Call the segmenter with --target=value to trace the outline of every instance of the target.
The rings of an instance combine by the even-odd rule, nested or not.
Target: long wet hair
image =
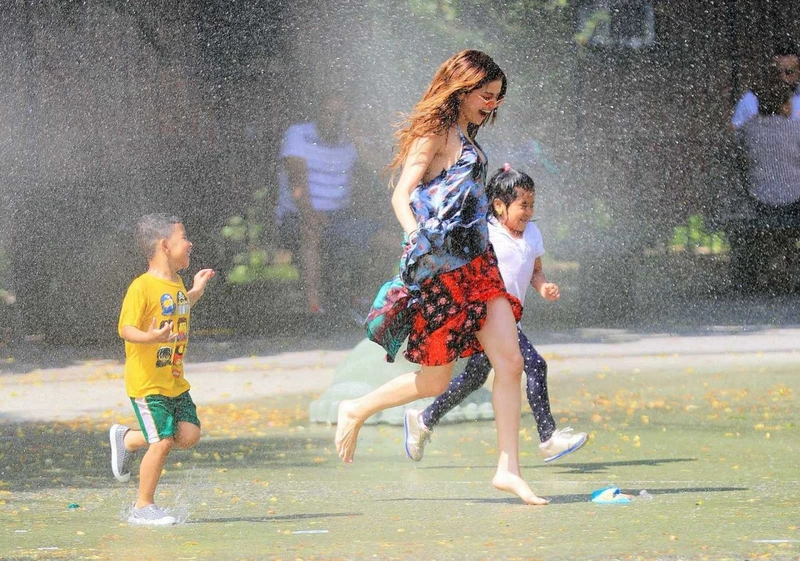
[[[504,203],[507,207],[520,197],[519,191],[532,192],[535,196],[535,184],[533,179],[523,172],[518,171],[512,168],[509,164],[506,164],[492,175],[487,184],[486,193],[489,204],[488,217],[498,217],[494,208],[494,200],[498,199]]]
[[[437,70],[427,90],[411,112],[398,123],[395,135],[397,140],[396,153],[386,170],[392,170],[392,183],[408,155],[412,144],[416,139],[433,134],[440,134],[457,122],[460,106],[459,95],[468,93],[498,79],[502,82],[498,101],[505,97],[507,85],[506,76],[493,59],[483,52],[475,50],[463,50],[444,62]],[[470,124],[467,131],[469,136],[474,138],[479,126]],[[496,107],[484,122],[494,123],[497,115]]]

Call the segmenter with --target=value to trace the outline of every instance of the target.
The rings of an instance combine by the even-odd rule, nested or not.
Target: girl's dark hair
[[[498,169],[490,178],[487,185],[486,192],[489,203],[489,216],[496,216],[493,201],[498,198],[507,206],[511,205],[519,196],[518,189],[535,194],[535,184],[533,179],[523,172],[518,171],[512,168],[508,163],[502,168]]]

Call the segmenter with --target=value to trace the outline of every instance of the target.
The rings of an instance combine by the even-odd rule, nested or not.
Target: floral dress
[[[460,158],[448,169],[426,183],[422,183],[411,193],[410,204],[418,225],[418,234],[412,243],[406,243],[400,262],[399,274],[380,288],[366,321],[367,336],[387,350],[387,361],[393,361],[404,340],[409,338],[405,356],[411,362],[430,366],[447,364],[462,356],[468,356],[482,349],[474,334],[482,328],[486,316],[487,302],[498,297],[506,297],[511,303],[518,321],[523,309],[518,300],[506,292],[488,236],[487,219],[488,203],[485,192],[486,166],[482,150],[459,130],[462,149]]]

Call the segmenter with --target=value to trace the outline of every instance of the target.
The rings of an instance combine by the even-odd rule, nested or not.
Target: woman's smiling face
[[[460,116],[469,123],[481,126],[486,119],[500,104],[502,100],[499,98],[502,87],[502,80],[496,80],[483,85],[464,95],[461,100],[460,111]]]

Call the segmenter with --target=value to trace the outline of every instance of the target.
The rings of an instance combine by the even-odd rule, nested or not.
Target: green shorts
[[[141,429],[147,441],[153,443],[175,436],[180,422],[188,422],[200,427],[200,422],[197,416],[196,407],[188,391],[176,397],[168,397],[160,395],[151,395],[140,398],[130,398]]]

